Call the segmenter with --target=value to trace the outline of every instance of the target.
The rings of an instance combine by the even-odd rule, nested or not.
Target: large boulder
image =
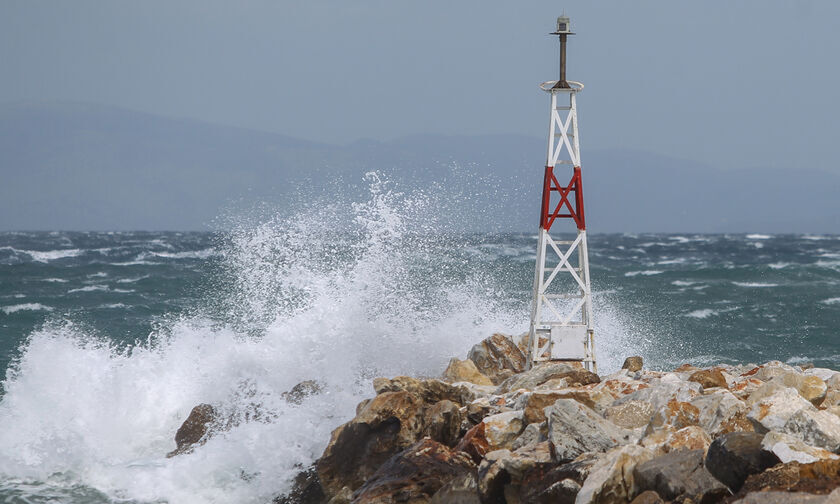
[[[716,368],[711,369],[707,369],[695,371],[689,376],[688,381],[699,383],[704,389],[716,387],[729,388],[726,379],[720,369]]]
[[[353,495],[353,504],[379,504],[389,502],[426,502],[445,485],[455,478],[469,474],[475,470],[475,465],[469,457],[462,453],[451,450],[445,446],[430,439],[426,438],[388,459]]]
[[[480,465],[478,471],[478,483],[479,495],[482,502],[505,502],[507,495],[520,495],[524,475],[532,473],[535,468],[544,469],[554,466],[547,443],[544,442],[525,447],[517,451],[499,450],[488,453]]]
[[[610,421],[619,426],[628,429],[633,429],[647,426],[649,423],[653,414],[653,409],[652,404],[646,401],[633,400],[608,407],[605,412],[605,418]]]
[[[487,376],[480,372],[473,361],[468,359],[462,361],[456,358],[452,358],[442,376],[444,380],[451,382],[468,382],[485,386],[491,386],[495,384]]]
[[[357,488],[376,472],[379,466],[395,454],[414,444],[423,431],[424,403],[422,399],[413,393],[402,391],[382,393],[373,398],[355,418],[334,430],[329,443],[317,464],[318,474],[327,496],[338,494],[345,486],[352,490]]]
[[[710,436],[715,437],[729,432],[740,431],[751,431],[755,429],[746,416],[748,406],[727,390],[716,390],[691,400],[691,404],[699,410],[699,424]]]
[[[546,409],[547,419],[548,437],[554,458],[559,462],[572,460],[583,453],[592,451],[603,452],[621,444],[625,444],[635,440],[635,433],[630,430],[624,429],[613,424],[585,406],[571,399],[559,399],[551,406]]]
[[[432,439],[450,447],[454,446],[460,436],[462,420],[460,409],[456,404],[448,400],[443,400],[436,403],[430,407],[425,411],[424,422],[424,434]]]
[[[527,362],[524,354],[513,341],[510,337],[500,334],[495,334],[475,345],[470,351],[468,357],[476,366],[479,371],[491,379],[494,384],[498,384],[511,375],[525,370]]]
[[[687,450],[701,450],[705,453],[712,441],[710,437],[703,429],[698,426],[688,426],[678,430],[671,428],[660,429],[647,434],[640,442],[641,445],[652,450],[657,455],[676,451]]]
[[[497,392],[502,394],[519,389],[525,389],[532,390],[545,383],[551,380],[564,379],[566,384],[572,386],[578,386],[599,383],[600,379],[597,375],[589,371],[558,362],[546,362],[537,365],[527,371],[512,376],[501,383]]]
[[[450,384],[436,379],[421,380],[403,375],[392,379],[382,378],[373,379],[373,386],[376,393],[381,394],[388,392],[397,392],[402,391],[411,393],[419,397],[427,404],[433,404],[442,400],[448,400],[463,406],[475,399],[474,393],[466,386]]]
[[[478,493],[477,476],[471,472],[452,479],[437,491],[430,500],[428,504],[481,504]]]
[[[642,370],[643,366],[643,358],[639,356],[632,356],[626,358],[622,366],[622,369],[626,369],[630,372],[634,372]]]
[[[485,425],[484,433],[488,444],[488,450],[493,451],[503,449],[510,449],[517,437],[521,434],[525,427],[524,412],[520,410],[515,410],[485,417],[482,421]]]
[[[800,396],[796,389],[784,387],[767,396],[753,402],[749,411],[747,417],[754,425],[756,432],[765,433],[771,430],[781,431],[789,419],[801,410],[816,410],[811,403]]]
[[[762,399],[769,397],[781,389],[789,387],[794,389],[805,399],[815,405],[821,404],[825,398],[828,389],[826,384],[822,379],[817,376],[802,375],[796,372],[784,372],[765,383],[751,394],[748,400],[748,404],[753,404]]]
[[[807,444],[834,452],[840,451],[840,418],[833,414],[825,411],[802,409],[797,412],[788,419],[781,430],[802,440]]]
[[[794,461],[772,467],[761,473],[749,476],[743,486],[739,494],[743,495],[752,492],[768,493],[774,491],[797,492],[806,492],[824,494],[831,492],[840,492],[836,489],[840,486],[840,460],[822,460],[802,465]]]
[[[643,463],[653,458],[653,453],[643,447],[635,445],[627,445],[613,449],[604,457],[593,465],[576,498],[576,504],[611,504],[628,502],[632,497],[639,493],[639,488],[634,475],[634,470],[637,464]]]
[[[778,456],[762,448],[763,435],[753,432],[732,432],[718,437],[709,447],[705,461],[705,466],[713,476],[726,485],[735,493],[739,490],[748,476],[759,473],[779,462]]]
[[[673,399],[668,402],[659,408],[655,409],[650,421],[646,429],[646,433],[650,433],[663,427],[668,426],[678,430],[688,426],[699,424],[699,409],[695,406],[688,402],[678,401]]]
[[[524,394],[516,401],[515,408],[524,410],[526,423],[538,423],[546,420],[545,408],[562,398],[572,399],[598,412],[605,411],[613,401],[612,396],[602,390],[582,388],[564,388],[566,389],[547,391],[539,390]]]
[[[838,459],[839,457],[825,449],[812,446],[789,434],[771,431],[764,436],[761,447],[765,450],[773,453],[779,458],[782,463],[786,463],[794,461],[804,464],[826,459]]]
[[[695,502],[717,502],[730,493],[726,486],[716,479],[703,465],[704,457],[704,450],[681,450],[666,454],[636,465],[634,472],[635,482],[640,490],[654,490],[662,498],[670,501],[679,497],[683,499],[688,498]]]
[[[617,405],[632,401],[643,401],[651,403],[654,411],[662,409],[670,402],[674,401],[679,402],[688,402],[702,394],[702,387],[699,383],[682,381],[674,373],[669,373],[662,376],[662,378],[653,380],[644,387],[639,387],[634,391],[617,398],[613,405]]]
[[[175,435],[176,449],[166,454],[167,458],[192,451],[195,447],[205,443],[208,438],[218,426],[219,419],[219,415],[215,407],[209,404],[201,404],[194,407]]]

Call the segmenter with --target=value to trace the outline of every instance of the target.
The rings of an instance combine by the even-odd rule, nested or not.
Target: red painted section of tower
[[[556,218],[573,218],[579,230],[585,230],[585,220],[581,171],[580,167],[575,167],[571,180],[567,186],[561,186],[553,172],[554,166],[546,166],[545,170],[540,219],[540,228],[549,231]],[[549,210],[551,203],[551,191],[559,193],[560,199],[553,211]],[[574,204],[568,197],[574,191]],[[560,213],[564,210],[568,213]]]

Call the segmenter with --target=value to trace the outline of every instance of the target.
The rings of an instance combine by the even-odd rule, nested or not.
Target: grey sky
[[[547,35],[556,16],[565,10],[578,34],[571,39],[569,77],[587,84],[579,102],[584,166],[586,149],[632,148],[730,167],[791,167],[840,171],[837,142],[840,36],[840,3],[831,0],[800,2],[770,0],[695,2],[672,1],[421,1],[367,0],[345,1],[60,1],[0,0],[0,102],[69,100],[108,104],[170,116],[188,117],[334,143],[346,143],[362,138],[387,139],[414,133],[472,134],[509,133],[542,136],[547,125],[546,98],[535,85],[556,75],[557,40]]]

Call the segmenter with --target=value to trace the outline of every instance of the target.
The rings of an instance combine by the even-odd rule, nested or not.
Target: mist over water
[[[465,357],[469,347],[496,331],[516,335],[527,329],[536,240],[533,234],[460,234],[441,194],[395,192],[375,174],[368,175],[369,195],[356,201],[311,202],[291,214],[229,217],[224,233],[4,233],[0,237],[0,350],[7,369],[0,405],[0,496],[13,502],[265,502],[286,489],[291,478],[320,455],[333,429],[353,416],[357,402],[374,394],[369,380],[377,376],[438,376],[451,356]],[[840,238],[829,236],[711,235],[593,235],[590,239],[598,365],[602,373],[617,369],[628,354],[642,355],[650,368],[664,368],[688,361],[699,364],[777,359],[839,367],[840,349],[836,339],[840,308]],[[238,423],[191,453],[167,459],[164,455],[175,448],[173,436],[194,405],[210,402]],[[291,405],[281,395],[302,380],[323,382],[324,392]]]

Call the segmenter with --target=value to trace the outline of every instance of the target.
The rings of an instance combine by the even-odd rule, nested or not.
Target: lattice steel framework
[[[544,176],[529,338],[529,364],[549,360],[581,361],[588,370],[598,371],[595,358],[590,279],[582,185],[576,100],[576,94],[584,88],[581,83],[565,80],[565,66],[563,61],[561,80],[542,83],[541,88],[550,94],[550,120],[547,157]],[[571,219],[576,226],[577,236],[571,240],[554,239],[550,233],[557,219]],[[571,179],[566,186],[558,181],[558,167],[571,167]]]

